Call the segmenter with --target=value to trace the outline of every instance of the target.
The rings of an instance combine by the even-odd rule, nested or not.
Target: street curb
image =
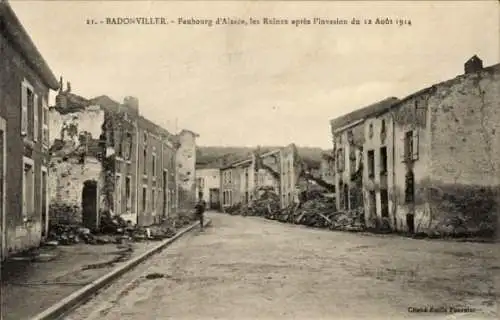
[[[193,224],[180,231],[173,237],[165,240],[150,250],[126,262],[125,264],[118,267],[75,292],[30,319],[35,320],[40,320],[57,319],[64,315],[92,297],[94,295],[101,289],[113,281],[151,256],[157,253],[174,242],[182,236],[200,225],[199,221]],[[211,223],[211,220],[207,218],[204,225],[207,226]]]

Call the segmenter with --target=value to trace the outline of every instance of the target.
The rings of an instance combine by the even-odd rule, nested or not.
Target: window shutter
[[[33,140],[36,141],[38,140],[39,128],[39,112],[38,95],[35,94],[34,97],[33,116]]]
[[[413,160],[418,160],[419,156],[419,134],[418,130],[415,130],[413,133],[413,142],[412,140],[413,146],[412,150],[413,152]]]
[[[25,84],[23,83],[21,87],[21,106],[22,110],[21,119],[21,131],[22,135],[26,135],[27,134],[28,122],[28,105],[27,88]]]

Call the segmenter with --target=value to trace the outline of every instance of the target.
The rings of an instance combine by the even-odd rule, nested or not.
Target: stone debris
[[[364,215],[363,209],[347,211],[337,211],[334,199],[323,196],[318,194],[304,202],[295,204],[282,209],[280,209],[280,204],[279,197],[276,193],[268,191],[257,200],[253,201],[247,205],[237,204],[224,210],[231,215],[258,216],[277,221],[302,225],[319,228],[327,228],[332,230],[361,231],[365,230]]]
[[[146,227],[134,226],[130,221],[126,221],[119,216],[104,212],[101,216],[101,225],[100,230],[93,231],[78,224],[57,224],[50,227],[47,239],[43,245],[46,246],[71,245],[81,243],[94,245],[105,244],[122,244],[131,241],[161,240],[175,236],[178,229],[192,223],[195,218],[190,214],[182,213],[173,218],[166,218],[159,224]]]

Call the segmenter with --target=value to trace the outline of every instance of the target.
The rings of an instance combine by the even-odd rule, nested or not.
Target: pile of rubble
[[[225,210],[232,215],[259,216],[267,219],[279,221],[285,223],[290,223],[319,228],[327,228],[332,230],[363,231],[365,228],[364,217],[364,213],[362,209],[349,211],[337,211],[334,199],[326,197],[319,196],[304,202],[296,204],[280,209],[279,195],[269,193],[252,202],[246,206],[238,204]]]
[[[161,240],[175,236],[177,232],[177,230],[193,222],[193,217],[189,214],[179,214],[174,218],[168,218],[163,220],[160,224],[144,227],[134,226],[130,221],[126,221],[118,215],[113,215],[108,213],[101,214],[100,229],[93,231],[78,224],[56,224],[50,226],[48,236],[45,245],[70,245],[80,243],[92,244],[93,245],[114,243],[118,244],[131,241],[156,240]]]

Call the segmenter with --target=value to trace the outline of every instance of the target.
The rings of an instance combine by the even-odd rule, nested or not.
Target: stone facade
[[[58,82],[7,2],[0,2],[0,86],[1,90],[0,99],[0,256],[2,260],[15,253],[38,245],[47,233],[48,185],[47,155],[48,143],[47,116],[48,108],[47,103],[50,91],[58,89]]]
[[[394,230],[414,233],[443,234],[492,234],[496,227],[500,178],[500,148],[494,147],[500,145],[498,107],[500,103],[499,65],[483,68],[480,59],[474,57],[465,64],[466,73],[448,81],[436,84],[386,106],[364,114],[362,118],[348,120],[364,132],[363,153],[363,168],[362,185],[366,223],[370,226],[385,224]],[[339,130],[332,125],[337,141],[340,137]]]

